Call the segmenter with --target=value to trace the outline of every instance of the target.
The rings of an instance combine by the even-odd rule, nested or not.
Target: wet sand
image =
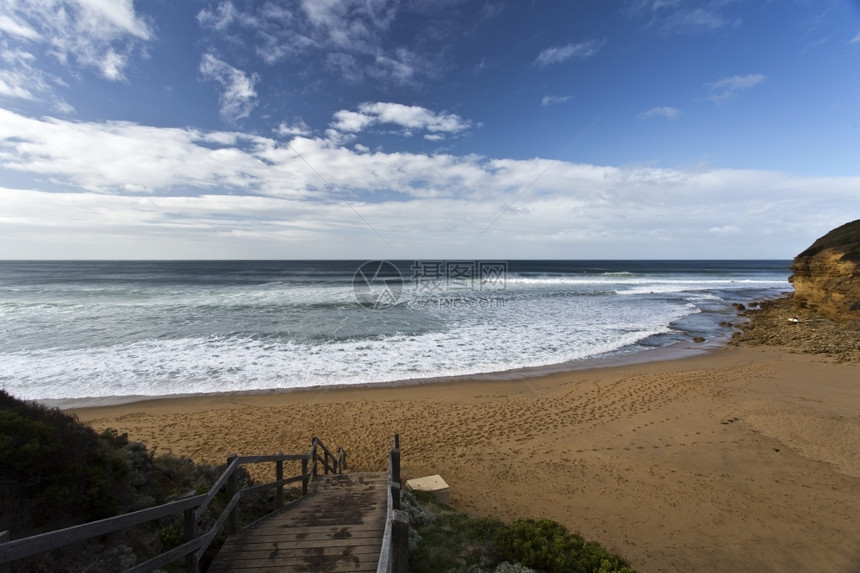
[[[188,456],[199,462],[222,463],[230,453],[251,454],[307,451],[311,435],[347,450],[351,471],[384,470],[393,433],[401,434],[404,478],[440,473],[451,486],[451,505],[469,513],[509,519],[526,516],[551,518],[627,557],[642,572],[677,571],[860,571],[860,362],[840,363],[826,356],[792,353],[781,347],[725,347],[704,356],[568,372],[513,380],[454,381],[414,386],[317,390],[300,392],[163,399],[75,410],[76,415],[99,430],[112,427],[160,451]]]

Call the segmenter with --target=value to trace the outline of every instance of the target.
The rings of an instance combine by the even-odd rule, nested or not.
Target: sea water
[[[710,341],[729,337],[732,329],[719,323],[736,319],[733,304],[772,298],[790,290],[788,261],[189,261],[153,262],[0,262],[0,387],[24,399],[145,396],[355,385],[481,374],[577,363],[600,357],[637,354],[701,336]]]

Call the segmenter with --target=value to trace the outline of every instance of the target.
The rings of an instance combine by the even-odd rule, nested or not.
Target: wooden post
[[[235,535],[238,530],[238,503],[231,511],[227,521],[228,523],[228,535]],[[228,500],[232,500],[234,496],[238,493],[238,482],[235,469],[230,475],[227,482],[228,496]],[[228,466],[237,456],[237,454],[233,454],[227,459]]]
[[[6,542],[10,541],[10,534],[8,530],[0,532],[0,544],[6,543]],[[0,564],[0,573],[10,573],[11,567],[9,563],[4,564]]]
[[[277,485],[276,488],[276,507],[280,509],[283,505],[283,485]],[[276,481],[279,481],[283,479],[283,460],[279,459],[276,463]],[[279,452],[278,455],[283,455],[283,452]]]
[[[399,510],[401,506],[400,499],[401,498],[400,494],[401,488],[400,483],[391,481],[389,483],[391,491],[392,501],[392,510]]]
[[[184,510],[184,528],[185,540],[186,542],[193,541],[197,536],[197,523],[194,515],[194,511],[193,507],[188,509]],[[186,571],[189,573],[199,573],[199,561],[197,557],[197,551],[193,551],[185,557],[186,565]]]
[[[318,439],[315,435],[312,440],[311,459],[312,473],[313,477],[317,477],[317,447]]]
[[[391,464],[392,472],[391,479],[399,484],[401,481],[401,470],[400,465],[401,459],[401,455],[399,443],[399,435],[395,434],[394,446],[391,451]]]
[[[392,520],[391,524],[392,530],[391,536],[392,550],[392,573],[406,573],[408,569],[408,554],[409,516],[405,511],[395,510],[392,513]]]
[[[309,480],[308,465],[308,458],[303,458],[301,462],[302,468],[302,495],[303,497],[308,495],[308,484]]]

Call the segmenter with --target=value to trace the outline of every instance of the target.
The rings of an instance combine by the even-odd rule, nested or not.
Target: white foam
[[[398,333],[389,336],[317,342],[296,342],[231,335],[131,342],[92,348],[58,348],[0,354],[0,379],[10,392],[25,398],[70,398],[253,390],[394,381],[404,379],[464,375],[567,362],[611,352],[666,330],[668,322],[691,312],[680,305],[660,309],[660,315],[644,306],[629,305],[612,309],[592,308],[586,322],[574,306],[563,311],[551,302],[529,302],[498,310],[495,314],[448,310],[445,329],[417,335]]]
[[[478,293],[496,305],[475,304],[475,293],[465,292],[465,302],[415,308],[405,304],[382,312],[359,308],[349,282],[314,285],[279,282],[251,285],[164,285],[123,288],[84,289],[86,293],[56,290],[10,294],[0,304],[0,385],[19,397],[37,399],[179,394],[353,384],[455,376],[551,365],[593,357],[627,348],[652,336],[670,332],[672,323],[701,312],[699,304],[715,306],[724,292],[739,289],[780,289],[785,282],[746,279],[682,278],[619,274],[508,278],[505,290]],[[404,301],[414,295],[406,284]]]

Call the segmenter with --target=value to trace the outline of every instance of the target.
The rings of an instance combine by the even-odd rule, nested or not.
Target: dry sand
[[[393,433],[401,434],[404,478],[440,473],[451,486],[451,505],[469,513],[509,519],[526,516],[551,518],[627,557],[639,571],[807,571],[860,572],[860,365],[766,347],[726,348],[707,355],[668,361],[586,370],[511,381],[452,382],[403,387],[327,390],[273,394],[168,399],[77,410],[78,417],[100,430],[111,426],[150,446],[208,463],[222,463],[230,453],[253,454],[306,451],[312,434],[348,451],[351,471],[384,470]]]

